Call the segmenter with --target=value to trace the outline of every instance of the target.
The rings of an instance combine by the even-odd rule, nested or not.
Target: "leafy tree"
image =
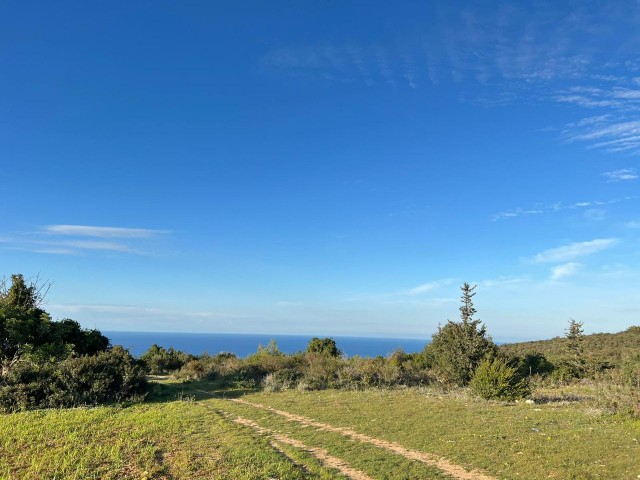
[[[432,365],[440,375],[442,380],[463,386],[469,383],[477,366],[484,357],[495,354],[497,349],[491,338],[487,336],[486,327],[479,319],[475,319],[476,310],[473,304],[475,286],[471,287],[466,281],[461,288],[462,293],[460,310],[461,322],[448,321],[444,327],[438,326],[438,332],[433,335],[431,343],[427,346],[426,355]]]
[[[19,360],[24,353],[32,350],[35,345],[45,343],[48,337],[51,321],[49,315],[39,308],[43,298],[42,293],[42,288],[33,282],[28,285],[22,274],[11,275],[11,285],[7,287],[5,281],[0,282],[0,376],[5,376],[9,371]]]
[[[339,357],[343,354],[337,347],[336,343],[334,339],[329,337],[321,339],[314,336],[309,342],[308,347],[307,345],[306,353],[314,353],[332,357]]]

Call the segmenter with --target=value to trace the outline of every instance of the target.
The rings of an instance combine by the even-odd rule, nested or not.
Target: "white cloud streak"
[[[500,287],[519,284],[529,281],[528,277],[505,276],[494,279],[487,279],[476,283],[481,287],[486,288]]]
[[[606,239],[596,239],[584,242],[578,242],[555,248],[549,249],[539,253],[532,258],[532,263],[543,263],[566,262],[581,257],[591,255],[610,248],[617,244],[619,240],[612,238]]]
[[[441,287],[451,285],[454,281],[451,279],[443,279],[422,284],[410,289],[403,294],[411,296],[421,295],[425,293]]]
[[[620,169],[603,173],[604,176],[608,178],[608,182],[613,182],[630,181],[638,179],[638,175],[634,169]]]
[[[86,255],[90,252],[97,252],[145,255],[154,253],[149,249],[148,241],[152,238],[168,231],[136,228],[87,226],[83,225],[53,224],[40,227],[36,231],[15,233],[11,235],[0,236],[0,242],[10,249],[43,254],[80,256]]]
[[[559,280],[563,278],[575,275],[584,265],[580,263],[574,262],[569,262],[553,267],[551,271],[551,280]]]
[[[637,196],[626,196],[628,197],[615,198],[607,200],[598,200],[582,201],[566,204],[559,202],[544,205],[531,208],[518,208],[497,213],[491,216],[491,221],[495,222],[501,220],[510,219],[519,217],[555,213],[563,211],[607,206],[635,199]]]
[[[160,230],[156,230],[136,228],[111,227],[57,224],[59,225],[47,225],[42,228],[45,233],[56,235],[108,238],[147,238],[164,232]]]

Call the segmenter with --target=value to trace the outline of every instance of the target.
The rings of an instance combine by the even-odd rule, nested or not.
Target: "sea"
[[[167,348],[171,347],[195,355],[206,353],[213,355],[223,352],[233,353],[240,357],[245,357],[257,351],[259,345],[265,346],[274,339],[280,351],[290,354],[305,350],[312,336],[298,335],[239,334],[219,333],[194,333],[148,332],[105,331],[101,332],[110,339],[112,345],[121,345],[128,349],[133,356],[140,356],[154,344]],[[423,339],[334,336],[337,346],[345,355],[366,357],[387,356],[399,348],[408,353],[414,353],[422,350],[429,340]]]

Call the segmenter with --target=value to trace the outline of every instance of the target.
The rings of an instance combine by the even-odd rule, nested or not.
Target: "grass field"
[[[156,389],[155,402],[135,406],[27,412],[0,416],[0,478],[226,478],[233,479],[348,478],[422,478],[640,479],[640,422],[604,413],[583,402],[553,402],[542,404],[508,404],[477,401],[460,394],[442,394],[412,390],[351,392],[339,391],[263,393],[216,391],[211,384],[163,384]]]

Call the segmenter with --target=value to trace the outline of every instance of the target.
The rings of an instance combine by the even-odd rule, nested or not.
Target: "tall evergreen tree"
[[[438,332],[433,335],[431,344],[427,348],[427,355],[431,360],[434,367],[441,375],[445,381],[449,381],[462,386],[467,385],[471,379],[476,368],[484,357],[496,353],[497,349],[491,338],[487,336],[486,327],[479,319],[475,319],[476,310],[473,304],[476,286],[471,286],[465,282],[461,288],[462,293],[460,310],[461,322],[448,321],[444,327],[438,327]]]
[[[583,343],[584,337],[583,322],[579,322],[571,318],[568,326],[565,332],[567,361],[574,375],[578,377],[583,376],[585,369],[585,364]]]

